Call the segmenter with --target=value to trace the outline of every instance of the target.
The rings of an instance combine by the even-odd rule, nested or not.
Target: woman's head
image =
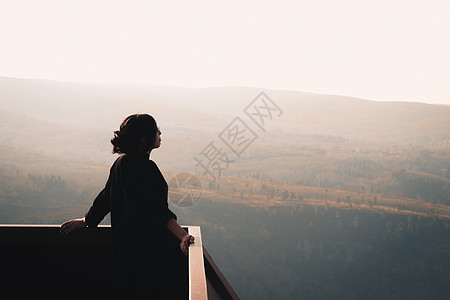
[[[127,117],[121,124],[119,130],[114,132],[114,136],[111,140],[113,147],[113,153],[124,153],[128,154],[137,153],[145,153],[154,148],[158,148],[160,144],[159,137],[160,132],[153,117],[147,114],[135,114]]]

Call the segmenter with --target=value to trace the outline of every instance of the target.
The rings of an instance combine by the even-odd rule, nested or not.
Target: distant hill
[[[198,203],[189,207],[180,207],[169,201],[181,224],[201,225],[204,244],[240,296],[249,299],[447,299],[449,292],[449,283],[450,154],[450,107],[419,103],[379,102],[340,96],[240,87],[221,87],[205,89],[191,89],[145,85],[103,84],[0,78],[0,223],[60,223],[70,218],[83,216],[106,181],[110,164],[117,156],[111,154],[110,139],[124,117],[132,113],[146,112],[155,116],[162,131],[162,147],[151,154],[168,181],[180,172],[195,172],[201,166],[195,161],[210,144],[231,158],[225,169],[211,167],[217,178],[201,176],[202,187]],[[239,154],[233,153],[221,139],[232,131],[225,131],[238,117],[254,135],[254,141]],[[266,118],[261,129],[255,122],[244,111],[262,91],[278,108],[273,119]],[[260,111],[266,115],[270,112],[259,106]]]
[[[235,87],[222,87],[202,89],[192,89],[146,85],[85,83],[5,78],[0,78],[0,117],[1,143],[9,145],[8,141],[13,140],[16,147],[34,148],[39,143],[51,142],[55,146],[64,146],[72,136],[81,148],[89,150],[89,155],[96,155],[95,151],[103,152],[112,134],[124,117],[131,113],[146,112],[154,115],[163,130],[163,139],[193,139],[194,144],[202,140],[206,142],[215,137],[236,117],[241,116],[245,117],[243,110],[262,90],[257,88]],[[300,135],[323,135],[373,143],[418,144],[433,144],[448,143],[450,139],[450,106],[400,102],[378,102],[342,96],[316,94],[291,91],[263,90],[283,111],[282,117],[267,125],[266,132],[258,131],[261,137],[275,143],[295,143],[295,138]],[[98,149],[94,149],[88,133],[96,137]],[[33,128],[39,128],[40,134],[27,135],[27,131]],[[26,140],[20,140],[19,136],[27,136]]]
[[[193,89],[147,85],[85,83],[24,79],[0,78],[0,145],[27,152],[31,152],[62,160],[109,166],[116,156],[111,154],[110,138],[125,116],[138,112],[146,112],[154,115],[162,131],[162,147],[151,155],[166,172],[194,171],[196,164],[194,157],[212,142],[232,156],[233,170],[245,172],[268,171],[277,178],[296,180],[310,184],[317,184],[317,178],[331,177],[323,174],[324,170],[331,172],[347,169],[340,164],[353,165],[352,159],[367,159],[379,172],[393,168],[388,165],[394,160],[395,171],[405,168],[415,171],[441,175],[441,168],[450,167],[446,158],[450,141],[450,106],[400,102],[377,102],[349,97],[290,91],[268,90],[246,87],[221,87],[202,89]],[[237,116],[258,136],[238,157],[218,137]],[[266,117],[264,129],[259,128],[244,111],[262,91],[279,110],[275,112],[272,120]],[[361,186],[356,180],[352,185]],[[260,107],[261,113],[269,113]],[[339,180],[334,186],[342,186]]]

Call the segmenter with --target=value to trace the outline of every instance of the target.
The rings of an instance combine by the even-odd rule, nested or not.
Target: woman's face
[[[152,148],[154,149],[155,148],[159,148],[161,144],[161,134],[162,134],[159,128],[157,128],[156,136],[155,141],[155,142]]]

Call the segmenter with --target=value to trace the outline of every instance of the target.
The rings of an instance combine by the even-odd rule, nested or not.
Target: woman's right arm
[[[89,223],[90,227],[96,227],[103,219],[110,210],[107,191],[107,187],[105,187],[99,194],[94,201],[93,205],[92,205],[84,218],[78,219],[74,219],[64,222],[61,226],[60,232],[66,235],[75,230],[81,229],[87,227]],[[85,219],[88,218],[88,220]]]
[[[60,232],[66,235],[75,230],[81,229],[87,227],[87,222],[86,224],[85,218],[81,218],[83,219],[75,219],[64,222],[61,226]]]

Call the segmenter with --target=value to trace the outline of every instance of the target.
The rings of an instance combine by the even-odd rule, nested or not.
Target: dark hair
[[[123,120],[118,131],[114,131],[114,136],[111,140],[113,147],[113,153],[117,153],[121,154],[144,153],[150,149],[155,142],[157,130],[157,124],[153,117],[147,114],[133,114]]]

